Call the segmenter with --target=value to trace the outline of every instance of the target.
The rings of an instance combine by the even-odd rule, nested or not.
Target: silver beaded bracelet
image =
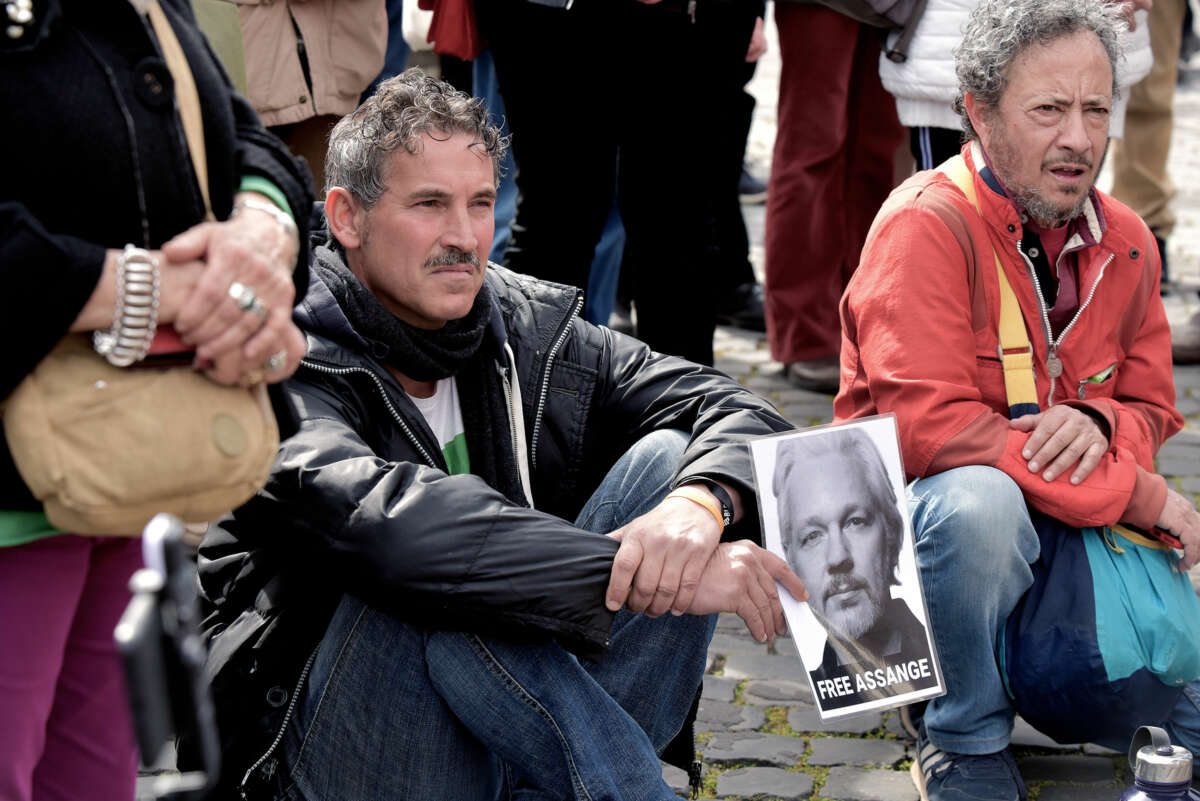
[[[94,331],[93,346],[109,363],[119,367],[126,367],[143,359],[151,346],[157,326],[159,291],[159,266],[157,258],[144,249],[127,244],[118,258],[116,279],[117,289],[113,321],[110,331]]]
[[[230,214],[231,219],[244,209],[251,209],[263,212],[271,216],[284,228],[298,248],[299,244],[299,232],[296,224],[292,218],[285,212],[272,203],[252,198],[246,198],[237,202],[233,207]]]

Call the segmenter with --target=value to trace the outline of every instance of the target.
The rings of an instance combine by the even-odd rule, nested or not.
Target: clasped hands
[[[182,339],[196,350],[195,366],[217,383],[248,385],[264,381],[277,382],[293,374],[306,348],[304,336],[290,319],[296,295],[292,275],[297,253],[296,235],[270,214],[249,205],[224,222],[202,222],[164,243],[160,254],[160,322],[172,323]],[[250,196],[267,205],[271,201],[254,193],[239,193],[239,200]]]
[[[748,540],[720,543],[720,529],[710,512],[685,498],[668,496],[661,504],[608,535],[621,543],[614,561],[605,603],[612,612],[624,605],[631,611],[654,616],[665,614],[707,614],[723,611],[738,613],[755,639],[763,642],[787,631],[775,581],[780,582],[798,600],[808,600],[804,586],[783,559]]]

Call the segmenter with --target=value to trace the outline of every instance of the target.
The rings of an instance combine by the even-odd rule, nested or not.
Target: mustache
[[[864,578],[854,575],[839,575],[833,577],[825,589],[823,599],[828,600],[831,596],[848,592],[855,590],[866,590],[868,585]]]
[[[467,264],[477,268],[480,266],[480,260],[474,252],[450,249],[430,256],[425,261],[423,267],[430,268]]]

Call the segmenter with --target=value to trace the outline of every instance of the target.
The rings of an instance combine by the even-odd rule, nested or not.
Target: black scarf
[[[335,243],[317,248],[312,270],[326,284],[354,330],[371,344],[372,354],[408,377],[418,381],[434,381],[449,377],[456,379],[472,473],[479,476],[516,505],[527,506],[518,474],[501,374],[509,369],[502,343],[495,335],[487,336],[494,310],[491,289],[484,283],[467,315],[436,330],[420,329],[405,323],[386,309],[344,263],[344,252]],[[435,441],[422,416],[418,414],[428,441]]]

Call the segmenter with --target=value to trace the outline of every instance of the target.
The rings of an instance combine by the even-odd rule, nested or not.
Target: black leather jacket
[[[278,411],[286,438],[266,488],[205,539],[200,556],[201,589],[212,607],[204,626],[213,639],[209,666],[217,691],[227,754],[247,747],[230,739],[249,732],[256,741],[239,772],[256,760],[282,722],[288,699],[341,594],[350,591],[378,607],[430,628],[456,628],[522,636],[551,636],[575,651],[597,658],[606,646],[612,616],[603,605],[616,541],[569,524],[616,459],[643,435],[660,427],[693,433],[675,482],[706,475],[737,487],[746,503],[745,521],[726,536],[758,538],[758,519],[746,436],[784,431],[790,426],[770,405],[715,370],[652,352],[640,342],[579,319],[583,296],[575,290],[522,276],[493,265],[486,272],[516,364],[536,509],[516,507],[474,475],[447,475],[419,412],[344,317],[325,284],[314,274],[296,320],[308,332],[309,352],[297,374],[283,385],[286,402]]]

